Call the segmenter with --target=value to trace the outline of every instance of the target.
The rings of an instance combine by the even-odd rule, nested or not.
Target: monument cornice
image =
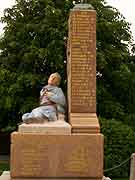
[[[75,4],[74,8],[71,10],[77,10],[75,9],[80,10],[87,10],[85,9],[90,10],[94,10],[94,7],[90,4],[86,3],[83,3],[79,4]]]

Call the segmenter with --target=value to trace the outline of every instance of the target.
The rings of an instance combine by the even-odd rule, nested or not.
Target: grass
[[[1,175],[3,171],[8,171],[10,169],[9,166],[9,162],[8,161],[0,160],[0,175]]]

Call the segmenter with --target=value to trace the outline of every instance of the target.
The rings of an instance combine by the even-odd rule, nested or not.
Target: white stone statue
[[[55,121],[58,119],[58,115],[59,113],[64,114],[65,112],[65,97],[63,92],[61,88],[58,87],[60,83],[61,78],[59,74],[58,73],[55,73],[51,74],[48,80],[48,85],[44,86],[42,90],[40,92],[40,106],[32,110],[32,112],[24,114],[22,117],[23,122],[27,124],[32,123],[41,123],[48,120],[49,121]]]

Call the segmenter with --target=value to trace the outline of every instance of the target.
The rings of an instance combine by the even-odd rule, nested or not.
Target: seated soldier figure
[[[51,121],[56,121],[58,118],[58,113],[60,113],[64,114],[65,112],[65,97],[61,88],[58,87],[60,83],[61,78],[59,74],[58,73],[55,73],[51,74],[48,80],[48,85],[44,86],[43,88],[40,92],[40,106],[34,109],[33,109],[31,113],[27,113],[22,116],[22,118],[23,122],[28,124],[31,123],[40,123],[46,121],[46,120]]]

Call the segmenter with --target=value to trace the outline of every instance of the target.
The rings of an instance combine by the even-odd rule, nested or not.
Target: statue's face
[[[55,85],[53,86],[57,85],[58,81],[58,78],[56,74],[51,74],[48,80],[48,84],[51,85]]]

